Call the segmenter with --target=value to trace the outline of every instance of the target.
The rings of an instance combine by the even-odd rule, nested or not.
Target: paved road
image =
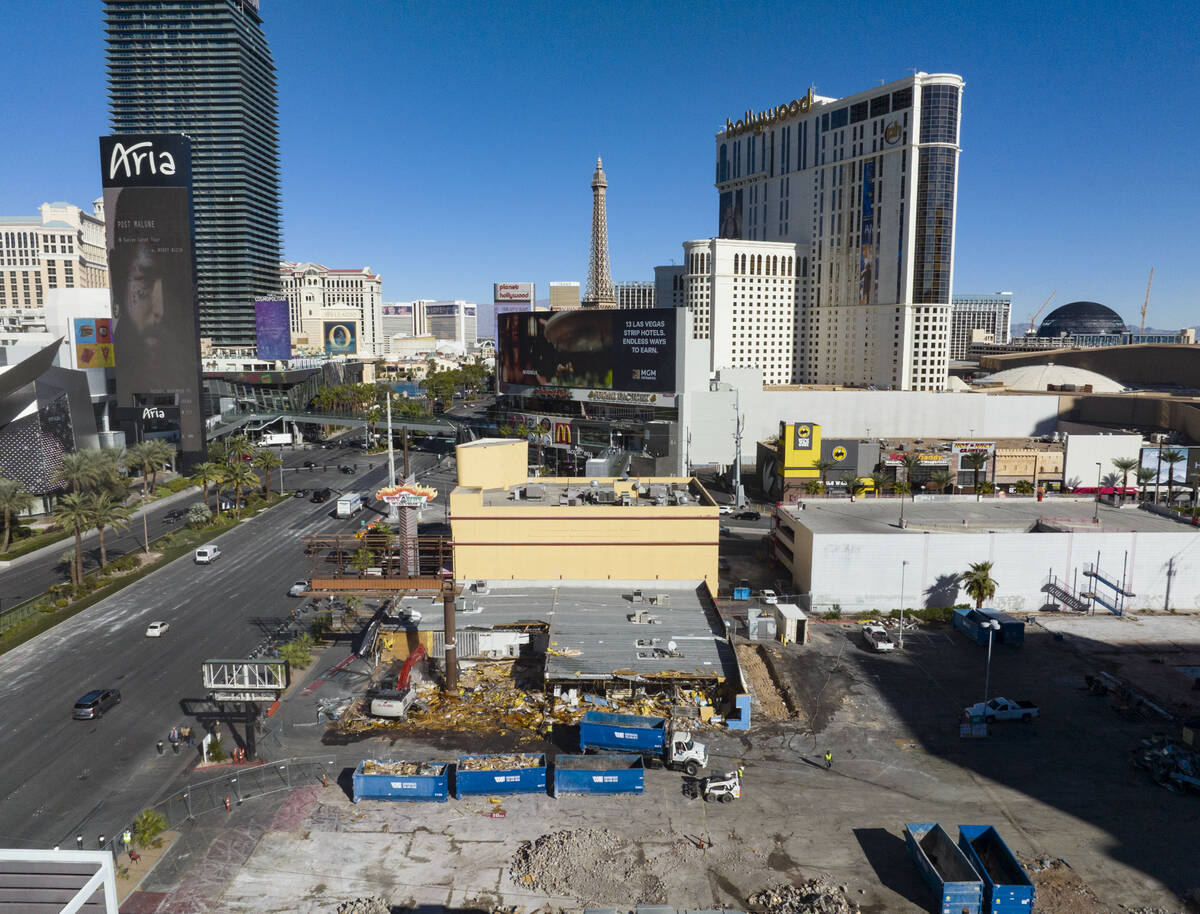
[[[81,832],[93,847],[101,830],[108,834],[150,803],[180,771],[188,757],[156,754],[155,745],[172,726],[186,724],[179,701],[203,696],[200,668],[203,659],[244,655],[297,604],[285,595],[290,582],[304,576],[307,565],[297,540],[304,534],[354,529],[360,521],[334,519],[331,502],[317,505],[297,498],[243,523],[215,540],[224,554],[214,566],[197,566],[185,556],[0,658],[0,682],[4,682],[4,722],[0,736],[0,846],[74,846],[74,835]],[[381,485],[387,472],[376,456],[373,469],[352,476],[319,471],[284,472],[288,487],[324,485],[367,492]],[[99,721],[72,721],[71,708],[77,696],[95,687],[117,687],[124,700]],[[324,456],[348,458],[350,452],[302,451],[285,454],[290,464]],[[143,637],[147,622],[165,620],[172,626],[161,640]],[[412,456],[417,473],[436,462],[436,456],[418,452]],[[358,453],[360,469],[369,459]]]

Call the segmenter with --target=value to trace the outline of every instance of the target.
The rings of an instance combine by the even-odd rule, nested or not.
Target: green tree
[[[910,495],[914,494],[916,490],[915,481],[916,469],[921,466],[920,456],[914,452],[907,452],[902,459],[902,465],[904,469],[904,480],[907,484],[907,491]]]
[[[887,486],[890,481],[888,475],[882,469],[877,469],[872,472],[871,478],[874,484],[875,492],[875,497],[878,498],[882,492]]]
[[[837,463],[834,461],[820,458],[813,462],[813,467],[819,474],[823,492],[828,490],[828,481],[827,477],[829,472],[837,467]]]
[[[243,462],[251,457],[254,449],[253,446],[244,435],[238,435],[229,439],[226,444],[227,459],[231,462]]]
[[[1129,473],[1137,470],[1140,465],[1140,461],[1138,458],[1130,457],[1128,458],[1113,458],[1111,462],[1114,468],[1121,473],[1121,478],[1122,498],[1124,498],[1124,490],[1127,486]]]
[[[989,457],[986,451],[972,451],[963,455],[960,462],[960,466],[972,470],[972,491],[978,493],[979,491],[979,472],[986,467]]]
[[[1158,475],[1156,469],[1149,467],[1143,467],[1139,466],[1135,471],[1136,480],[1140,490],[1140,497],[1144,501],[1146,497],[1146,490],[1150,484],[1155,481]]]
[[[268,448],[259,448],[252,456],[252,462],[255,468],[263,472],[266,495],[269,500],[271,493],[271,487],[270,472],[272,468],[283,466],[283,459],[277,454]]]
[[[804,487],[805,493],[809,495],[816,495],[824,493],[824,486],[818,479],[810,479],[805,482]]]
[[[158,472],[168,466],[174,465],[177,457],[176,447],[164,439],[150,439],[144,443],[147,447],[150,476],[150,490],[152,494],[155,489]]]
[[[938,469],[931,474],[929,481],[939,492],[944,492],[948,486],[950,486],[952,482],[951,474],[946,469]]]
[[[149,447],[149,441],[144,441],[130,446],[125,453],[126,466],[131,470],[137,471],[142,478],[142,496],[144,497],[148,494],[149,477],[154,460],[154,456]]]
[[[911,486],[907,480],[900,480],[892,484],[892,491],[902,497],[911,493]]]
[[[1027,495],[1033,494],[1035,490],[1032,481],[1023,479],[1016,482],[1013,487],[1018,494]]]
[[[985,479],[979,482],[977,489],[977,493],[984,495],[992,494],[995,490],[995,486],[993,482]]]
[[[88,490],[100,482],[104,471],[95,456],[97,452],[84,450],[65,454],[61,457],[57,474],[57,480],[68,487],[71,493],[78,494]]]
[[[8,479],[0,479],[0,510],[3,514],[4,522],[3,544],[0,548],[0,553],[7,552],[10,542],[12,523],[21,513],[28,510],[33,506],[34,498],[20,482]]]
[[[366,546],[362,546],[353,555],[351,561],[351,565],[361,576],[365,574],[366,570],[373,566],[373,556],[370,550]]]
[[[1182,462],[1186,459],[1186,452],[1176,448],[1161,449],[1159,455],[1161,462],[1168,464],[1168,477],[1167,481],[1168,495],[1168,505],[1173,505],[1173,490],[1175,482],[1174,469],[1175,464]]]
[[[82,541],[84,532],[92,527],[92,514],[90,500],[85,494],[68,493],[60,497],[53,513],[57,524],[72,533],[75,540],[74,554],[71,564],[71,582],[77,587],[82,581]]]
[[[212,518],[212,512],[206,502],[192,504],[188,509],[187,520],[189,526],[196,527],[201,527],[208,523]]]
[[[258,484],[257,472],[247,463],[240,459],[229,465],[224,475],[224,483],[233,485],[234,491],[233,510],[240,513],[243,490],[252,488]]]
[[[105,539],[105,528],[118,530],[128,526],[131,512],[124,504],[105,492],[91,493],[88,497],[91,525],[97,529],[99,537],[100,557],[100,569],[103,571],[107,564],[107,557]]]
[[[204,504],[208,507],[209,501],[209,487],[214,483],[219,483],[223,476],[225,464],[209,460],[199,464],[195,468],[194,480],[202,484]]]
[[[984,601],[989,599],[995,595],[997,583],[991,576],[993,564],[990,560],[971,564],[961,580],[961,584],[969,597],[975,601],[977,609],[982,608]]]

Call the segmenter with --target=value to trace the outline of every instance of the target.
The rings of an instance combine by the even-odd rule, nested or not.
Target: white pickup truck
[[[976,703],[964,709],[964,714],[970,721],[982,721],[989,724],[996,721],[1017,720],[1027,723],[1039,715],[1039,709],[1035,704],[1029,701],[1015,701],[1001,697],[997,697],[985,702]]]

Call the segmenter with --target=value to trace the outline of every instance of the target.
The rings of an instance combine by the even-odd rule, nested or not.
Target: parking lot
[[[908,631],[903,652],[868,654],[855,623],[817,623],[809,646],[771,647],[776,667],[802,715],[799,720],[758,725],[746,734],[708,728],[696,735],[709,744],[713,769],[745,765],[745,794],[732,805],[708,805],[684,796],[680,774],[648,771],[644,796],[551,799],[545,796],[480,798],[436,804],[351,803],[343,787],[308,788],[279,801],[257,799],[214,822],[201,819],[185,838],[186,853],[158,869],[144,888],[195,894],[203,883],[223,910],[326,911],[345,898],[378,893],[391,904],[560,906],[565,908],[659,900],[681,907],[746,907],[748,895],[771,884],[829,874],[865,912],[927,911],[933,901],[904,849],[903,828],[906,822],[939,822],[953,834],[958,824],[994,824],[1014,850],[1027,857],[1063,858],[1101,900],[1099,906],[1039,907],[1043,911],[1099,912],[1146,904],[1182,912],[1181,894],[1200,885],[1200,797],[1166,792],[1129,765],[1130,752],[1140,737],[1165,728],[1153,722],[1125,720],[1083,689],[1083,674],[1096,669],[1095,656],[1043,629],[1031,628],[1023,647],[995,649],[991,673],[991,694],[1036,701],[1043,717],[1030,724],[996,724],[989,739],[960,739],[957,711],[982,697],[985,650],[944,626]],[[616,834],[617,851],[603,851],[603,833],[574,837],[595,878],[579,882],[577,895],[548,896],[509,876],[508,865],[522,843],[559,830],[598,829]],[[376,739],[337,750],[347,768],[365,757],[433,759],[450,757],[470,741],[468,734],[432,735],[424,742]],[[509,734],[525,750],[551,748],[535,739]],[[288,861],[320,861],[302,872]],[[834,768],[827,772],[821,756],[831,750]],[[565,849],[555,865],[575,865]],[[1172,636],[1187,643],[1187,629],[1175,628]],[[168,899],[160,911],[185,910]]]

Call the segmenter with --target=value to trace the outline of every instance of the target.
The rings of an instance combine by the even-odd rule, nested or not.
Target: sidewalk
[[[143,512],[189,498],[193,498],[202,491],[199,486],[193,486],[178,492],[144,503],[139,499],[138,506],[130,516],[131,521],[140,519]],[[13,559],[0,562],[0,571],[8,570],[45,556],[52,552],[61,553],[64,548],[74,544],[62,539]],[[94,529],[82,537],[85,545],[91,541],[98,539],[98,533]]]

